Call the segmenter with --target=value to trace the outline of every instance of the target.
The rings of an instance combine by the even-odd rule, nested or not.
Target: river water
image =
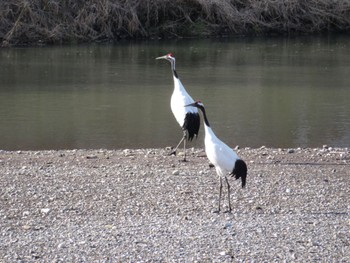
[[[335,147],[350,147],[350,37],[340,36],[323,37],[275,38],[253,38],[125,42],[113,44],[0,49],[0,149],[9,150],[73,149],[78,148],[129,148],[174,146],[183,135],[170,110],[170,97],[174,87],[169,62],[154,59],[171,51],[176,57],[177,72],[183,84],[194,99],[202,101],[206,107],[208,118],[216,135],[231,146],[252,147],[318,147],[325,144]],[[189,145],[195,147],[203,147],[204,132],[202,123],[199,138]]]

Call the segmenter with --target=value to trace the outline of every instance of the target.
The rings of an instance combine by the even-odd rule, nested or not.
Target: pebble
[[[30,230],[31,228],[31,226],[29,225],[23,225],[22,228],[24,230]]]
[[[61,243],[59,243],[57,247],[59,248],[57,249],[60,249],[67,248],[66,244],[63,242]]]
[[[22,214],[23,217],[29,216],[30,212],[28,211],[24,211]]]
[[[40,210],[42,212],[40,213],[47,214],[52,210],[49,208],[44,208]]]
[[[228,229],[233,227],[233,224],[231,222],[227,222],[224,227],[224,229]]]

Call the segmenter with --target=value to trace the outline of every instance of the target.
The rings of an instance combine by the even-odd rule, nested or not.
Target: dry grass
[[[283,1],[269,0],[143,0],[3,0],[0,3],[0,40],[2,46],[45,43],[80,42],[112,40],[117,40],[127,38],[145,38],[160,37],[164,38],[196,36],[247,35],[290,34],[348,31],[350,27],[350,0],[289,0]]]

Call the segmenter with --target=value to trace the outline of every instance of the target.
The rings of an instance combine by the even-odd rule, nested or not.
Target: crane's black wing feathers
[[[233,170],[231,174],[233,177],[234,175],[236,180],[237,179],[241,178],[242,182],[242,188],[244,188],[246,184],[247,168],[246,164],[243,160],[239,159],[237,159],[235,163],[234,169]]]
[[[192,113],[190,112],[186,114],[184,123],[182,128],[183,130],[187,130],[188,135],[187,139],[188,141],[192,141],[193,137],[196,136],[197,138],[198,134],[200,125],[200,118],[199,113]]]

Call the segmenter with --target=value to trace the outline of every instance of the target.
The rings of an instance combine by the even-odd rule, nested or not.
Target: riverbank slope
[[[259,1],[215,0],[196,0],[186,1],[172,0],[130,1],[118,0],[64,1],[20,0],[16,1],[4,0],[0,2],[0,45],[4,46],[21,45],[33,45],[106,41],[117,41],[123,39],[148,39],[194,37],[214,37],[252,35],[279,35],[312,34],[336,32],[348,32],[350,27],[350,1],[342,1],[323,0],[313,1],[279,1],[269,0]]]

